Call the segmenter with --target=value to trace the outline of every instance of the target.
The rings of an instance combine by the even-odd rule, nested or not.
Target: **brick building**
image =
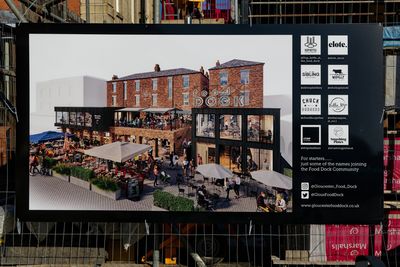
[[[153,72],[139,73],[119,78],[114,75],[113,79],[107,82],[107,106],[124,107],[133,107],[148,108],[152,107],[167,108],[176,108],[184,110],[190,110],[195,106],[194,99],[189,96],[193,95],[194,90],[200,90],[200,88],[208,88],[208,80],[203,71],[199,71],[182,68],[166,70],[161,70],[157,63]]]
[[[263,108],[263,69],[264,63],[234,59],[222,64],[217,60],[216,66],[209,69],[210,84],[209,89],[211,97],[207,99],[205,104],[210,107],[233,107],[256,108]],[[214,96],[215,96],[218,95],[217,101],[209,99]]]

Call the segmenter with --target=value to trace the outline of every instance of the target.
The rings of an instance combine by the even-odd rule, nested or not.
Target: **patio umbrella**
[[[87,155],[99,158],[110,160],[115,162],[119,162],[121,163],[133,158],[137,155],[141,154],[147,151],[151,150],[151,146],[143,144],[137,144],[126,142],[115,142],[83,151]]]
[[[196,170],[204,176],[218,179],[222,179],[229,178],[233,176],[233,173],[228,169],[223,166],[213,163],[209,163],[211,164],[207,164],[199,165]]]
[[[262,183],[267,186],[291,190],[292,188],[292,178],[289,177],[280,173],[274,171],[260,170],[258,171],[250,172],[252,178]]]

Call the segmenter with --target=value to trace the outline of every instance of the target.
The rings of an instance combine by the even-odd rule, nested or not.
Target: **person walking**
[[[237,175],[235,176],[234,191],[236,195],[235,198],[240,198],[240,187],[241,181],[240,176]]]
[[[159,176],[159,169],[157,165],[155,165],[154,168],[153,172],[154,176],[154,187],[158,185],[157,183]]]
[[[225,183],[227,195],[226,198],[228,200],[230,200],[229,195],[230,191],[234,188],[234,181],[232,179],[226,178]]]

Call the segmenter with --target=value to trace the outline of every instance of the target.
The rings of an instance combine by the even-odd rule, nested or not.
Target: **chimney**
[[[112,80],[114,80],[118,79],[118,76],[114,74],[112,77]]]
[[[220,65],[221,65],[219,60],[217,60],[216,65],[216,67],[220,67]]]
[[[159,64],[155,64],[154,71],[156,72],[160,72],[161,70]]]
[[[200,71],[203,75],[204,74],[204,70],[203,66],[201,66]]]
[[[209,75],[208,70],[205,74],[206,77],[209,78]]]

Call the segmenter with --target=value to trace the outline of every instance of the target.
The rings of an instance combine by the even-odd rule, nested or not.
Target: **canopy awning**
[[[182,111],[181,109],[175,108],[148,108],[143,110],[142,111],[142,112],[153,113],[167,113],[173,111]]]
[[[115,143],[108,144],[90,149],[84,151],[85,154],[91,156],[104,159],[110,160],[116,162],[124,162],[135,157],[136,156],[148,151],[151,150],[151,146],[143,144],[137,144],[126,142],[113,142]]]
[[[267,186],[285,189],[291,190],[292,188],[292,178],[282,174],[274,171],[260,170],[259,171],[255,171],[250,173],[253,179],[254,179],[262,183]]]
[[[228,169],[221,165],[213,163],[209,163],[211,164],[207,164],[199,165],[196,170],[196,171],[202,174],[203,176],[212,178],[221,179],[229,178],[233,176],[233,173]]]
[[[129,108],[124,108],[116,110],[114,111],[121,112],[139,112],[143,110],[145,108],[131,108],[127,107]]]
[[[74,135],[68,133],[66,134],[61,132],[51,131],[46,131],[41,133],[30,135],[30,143],[35,144],[58,140],[63,139],[65,136],[70,137]]]

